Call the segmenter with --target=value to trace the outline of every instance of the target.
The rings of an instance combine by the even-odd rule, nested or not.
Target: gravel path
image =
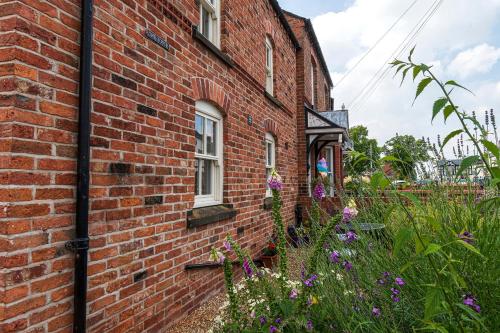
[[[167,332],[172,333],[205,333],[212,328],[214,318],[220,313],[219,309],[222,305],[226,298],[224,292],[218,295],[213,297],[175,325],[176,326]]]

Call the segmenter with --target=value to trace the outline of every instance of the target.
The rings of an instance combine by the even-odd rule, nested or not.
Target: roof
[[[271,5],[276,13],[278,17],[278,18],[285,29],[295,48],[298,50],[301,48],[300,44],[292,30],[287,20],[284,15],[284,11],[281,8],[277,0],[270,0]]]
[[[333,88],[333,83],[323,54],[321,48],[310,19],[306,18],[285,10],[281,11],[285,13],[290,16],[305,21],[305,26],[306,32],[307,32],[315,50],[320,62],[329,85]]]
[[[325,111],[321,112],[321,115],[325,118],[329,119],[332,122],[346,129],[349,129],[349,122],[348,111],[346,110],[339,110],[335,111]]]

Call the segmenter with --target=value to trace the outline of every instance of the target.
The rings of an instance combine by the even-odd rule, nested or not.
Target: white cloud
[[[472,48],[468,49],[459,53],[448,66],[448,71],[452,74],[464,78],[477,74],[486,73],[500,60],[500,48],[496,48],[486,43],[484,43]]]
[[[431,124],[432,104],[433,100],[441,96],[435,86],[429,86],[428,90],[411,106],[417,83],[412,83],[410,79],[399,88],[399,79],[392,79],[393,72],[388,73],[368,99],[363,97],[354,109],[350,103],[381,66],[385,65],[396,47],[401,43],[435,0],[420,0],[375,49],[333,91],[337,109],[343,102],[350,111],[351,125],[363,124],[368,126],[370,132],[381,144],[396,133],[435,138],[438,133],[442,136],[458,127],[457,123],[450,119],[446,126],[440,117]],[[443,4],[410,46],[417,45],[413,60],[435,65],[433,68],[437,75],[445,80],[452,79],[460,79],[449,65],[461,51],[474,48],[484,44],[495,45],[494,37],[500,35],[500,0],[485,0],[479,1],[455,0],[442,2]],[[378,39],[393,23],[410,4],[412,0],[356,0],[352,6],[343,11],[326,13],[313,19],[313,24],[331,72],[332,78],[335,84]],[[473,81],[468,77],[460,82],[476,92],[476,96],[470,96],[456,92],[457,103],[467,110],[483,107],[500,109],[500,99],[497,88],[500,82],[494,75],[488,76],[487,71],[492,68],[482,63],[478,65],[473,65],[476,74]],[[408,50],[400,56],[406,58]],[[492,46],[496,51],[500,45]],[[482,66],[488,67],[485,71]]]

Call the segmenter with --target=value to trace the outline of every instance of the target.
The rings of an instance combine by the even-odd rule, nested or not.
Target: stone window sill
[[[206,47],[215,55],[221,60],[229,66],[234,68],[234,63],[230,57],[225,53],[224,53],[215,45],[202,34],[199,32],[198,28],[195,24],[192,29],[192,35],[194,39],[198,41]]]
[[[275,97],[270,94],[266,91],[264,91],[264,93],[267,99],[269,99],[272,103],[276,105],[277,107],[282,108],[284,107],[283,103],[281,102]]]
[[[206,207],[195,208],[187,212],[187,228],[193,228],[214,223],[228,219],[232,218],[237,215],[237,210],[233,208],[233,206],[229,204],[224,204],[222,205],[218,205]]]

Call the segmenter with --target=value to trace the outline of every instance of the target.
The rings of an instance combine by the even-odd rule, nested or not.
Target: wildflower
[[[347,237],[345,242],[348,243],[350,243],[358,239],[358,238],[357,234],[353,231],[349,231],[346,233],[346,237]]]
[[[348,203],[347,206],[347,207],[351,208],[355,208],[353,209],[357,208],[357,206],[354,199],[351,198]]]
[[[278,331],[277,327],[276,327],[272,325],[271,325],[269,329],[269,332],[272,333],[276,332]]]
[[[345,260],[343,264],[344,269],[349,272],[353,267],[352,263],[348,262],[350,261]]]
[[[473,234],[467,231],[465,231],[458,235],[457,236],[458,238],[465,242],[469,244],[473,244],[474,243],[474,239]]]
[[[245,257],[243,264],[243,268],[247,276],[251,278],[253,274],[253,271],[247,259]]]
[[[375,317],[379,317],[381,314],[381,310],[379,308],[375,307],[373,307],[372,311],[372,315]]]
[[[268,179],[268,184],[270,189],[273,190],[281,191],[283,188],[283,184],[281,176],[277,173],[275,169],[273,169],[273,170],[270,177]]]
[[[313,324],[311,320],[308,320],[306,326],[307,331],[312,331],[313,329]]]
[[[309,296],[307,301],[307,305],[311,306],[312,305],[318,304],[318,302],[319,302],[317,297],[315,296]]]
[[[477,303],[476,305],[476,298],[471,294],[465,294],[463,300],[463,304],[468,306],[478,313],[480,313],[480,307]]]
[[[226,251],[230,252],[232,249],[230,242],[227,240],[226,239],[223,243],[224,247],[225,247]]]
[[[282,320],[279,316],[275,321],[276,324],[281,324]]]
[[[401,286],[405,285],[405,281],[400,277],[398,277],[395,279],[395,283],[400,286]]]
[[[321,201],[326,196],[326,192],[324,186],[322,182],[318,182],[313,191],[313,198],[317,201]]]
[[[294,288],[293,288],[290,293],[289,296],[290,299],[295,300],[298,296],[298,290]]]
[[[256,314],[255,310],[252,310],[250,314],[251,319],[252,318],[255,318]]]
[[[394,295],[398,295],[400,292],[401,291],[395,288],[392,288],[390,289],[391,291]]]
[[[221,253],[223,252],[218,251],[213,248],[212,248],[209,259],[213,262],[221,264],[224,262],[225,258],[225,256]]]
[[[388,272],[383,272],[383,274],[384,278],[388,278],[390,275],[390,273]]]
[[[385,280],[383,279],[377,279],[377,283],[380,285],[384,285],[385,284]]]
[[[260,316],[259,319],[261,325],[263,325],[267,322],[266,317],[262,316]]]
[[[314,285],[314,281],[317,280],[317,275],[313,274],[312,276],[311,274],[311,277],[305,280],[304,283],[307,287],[312,287]]]
[[[330,256],[330,261],[333,263],[338,263],[340,260],[340,255],[338,251],[333,251]]]
[[[393,302],[399,302],[400,300],[400,298],[394,295],[391,295],[391,300],[392,298]]]
[[[343,221],[344,223],[348,223],[358,215],[358,212],[356,208],[354,207],[345,207],[343,211]]]

